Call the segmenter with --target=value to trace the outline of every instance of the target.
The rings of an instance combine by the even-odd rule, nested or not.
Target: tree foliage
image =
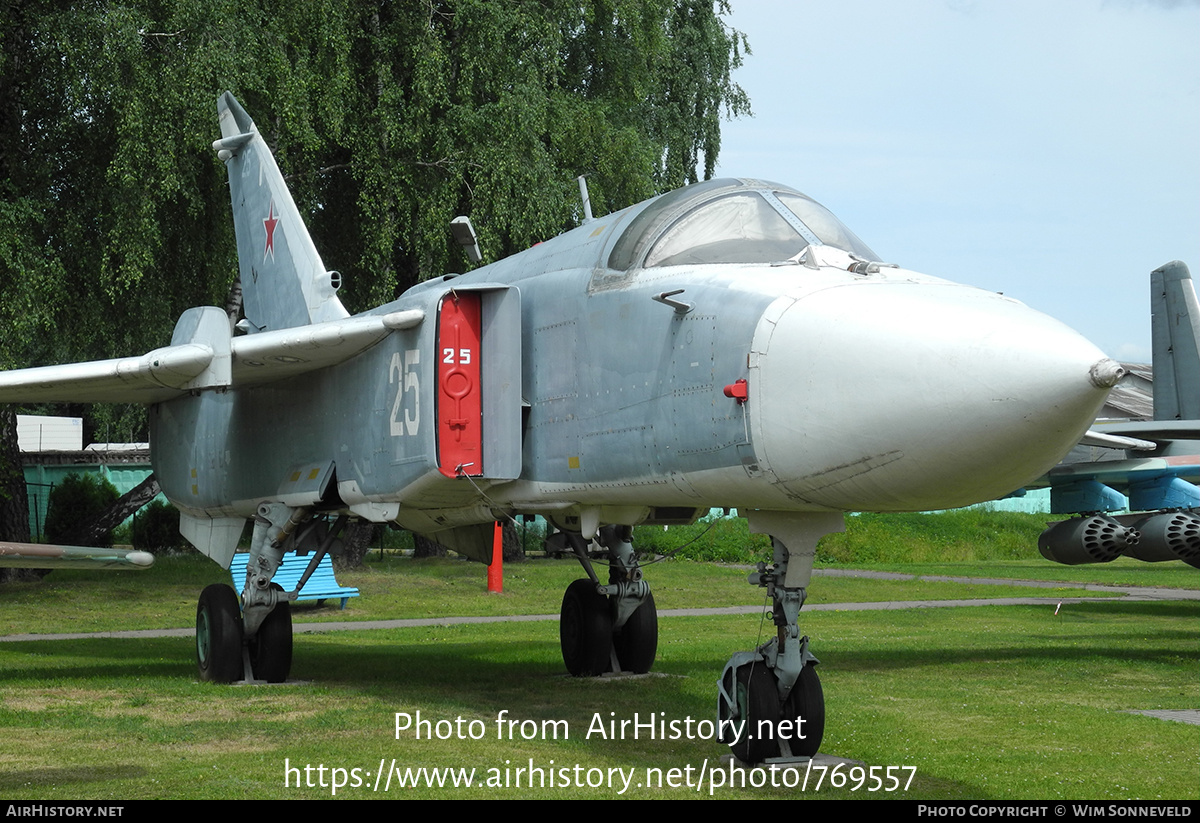
[[[328,262],[348,275],[346,301],[354,310],[369,309],[420,279],[466,265],[446,228],[450,216],[468,213],[479,228],[486,259],[496,259],[568,228],[579,218],[574,176],[588,173],[596,210],[605,212],[711,174],[720,146],[720,118],[749,111],[745,95],[729,78],[745,50],[744,39],[721,21],[726,4],[692,0],[539,0],[384,3],[361,0],[283,0],[269,4],[203,0],[48,3],[10,0],[0,28],[3,56],[0,66],[0,310],[8,328],[19,331],[0,354],[6,366],[132,353],[163,342],[181,309],[219,301],[237,269],[224,171],[213,152],[215,97],[226,87],[237,93],[273,147]]]
[[[312,226],[327,260],[335,258],[349,275],[347,300],[356,310],[385,301],[423,277],[461,269],[468,264],[445,230],[449,216],[468,213],[479,232],[485,261],[506,256],[576,225],[580,216],[575,176],[586,173],[597,212],[608,212],[697,179],[700,158],[709,177],[717,158],[720,116],[748,112],[747,99],[729,77],[745,49],[741,36],[726,27],[711,2],[652,0],[494,3],[482,0],[364,7],[351,55],[353,76],[335,152],[324,166],[336,168],[317,197],[326,205],[337,199],[340,208],[324,208]]]

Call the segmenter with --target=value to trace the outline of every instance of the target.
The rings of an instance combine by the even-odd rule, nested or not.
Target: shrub
[[[1034,559],[1038,557],[1037,546],[1038,536],[1046,527],[1047,515],[974,509],[962,509],[935,513],[904,513],[847,515],[845,533],[829,535],[822,540],[817,549],[817,563],[894,563]]]
[[[120,495],[111,482],[95,474],[71,473],[55,486],[50,493],[44,531],[48,543],[67,544],[86,542],[78,533],[90,520],[99,515],[119,499]],[[87,544],[99,547],[112,547],[112,531]]]
[[[148,551],[154,554],[171,550],[183,548],[185,542],[179,530],[180,518],[178,510],[173,506],[158,500],[153,500],[134,515],[131,531],[131,543],[135,549]]]
[[[665,530],[660,526],[639,526],[634,529],[633,546],[639,551],[673,556],[680,559],[746,564],[771,560],[772,554],[770,538],[764,535],[750,533],[745,519],[711,514],[692,524],[671,526]]]
[[[1037,538],[1046,527],[1047,515],[971,509],[932,513],[898,513],[847,515],[845,532],[824,536],[816,549],[816,562],[823,564],[846,563],[892,563],[999,560],[1037,558]],[[766,535],[750,534],[745,519],[712,514],[687,526],[635,526],[633,543],[638,552],[664,554],[684,559],[745,564],[772,560],[771,540]]]

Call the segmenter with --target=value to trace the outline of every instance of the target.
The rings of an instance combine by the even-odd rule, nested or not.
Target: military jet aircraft
[[[954,507],[1002,496],[1047,472],[1081,437],[1124,370],[1076,332],[1010,298],[887,264],[829,211],[793,188],[757,179],[711,179],[598,218],[523,252],[464,274],[432,277],[381,308],[350,317],[336,296],[340,278],[324,266],[262,135],[237,101],[227,92],[217,101],[222,137],[213,144],[228,171],[245,302],[237,336],[221,308],[192,308],[179,319],[170,345],[140,357],[29,369],[0,375],[0,401],[141,401],[149,405],[153,464],[164,494],[180,509],[182,534],[202,552],[227,568],[246,519],[254,518],[251,556],[243,592],[218,584],[203,590],[197,609],[197,661],[202,678],[229,681],[250,670],[262,680],[285,680],[293,656],[288,597],[271,579],[285,550],[312,551],[314,567],[348,517],[394,523],[487,563],[494,520],[520,514],[543,515],[560,529],[587,573],[564,592],[560,624],[561,653],[571,674],[649,670],[658,646],[654,602],[630,541],[635,523],[686,523],[715,507],[733,507],[774,544],[774,564],[752,575],[773,597],[777,637],[730,660],[720,682],[719,706],[733,751],[746,760],[818,751],[825,708],[814,656],[797,626],[819,538],[842,529],[845,511],[907,511]],[[609,580],[601,582],[587,551],[594,539],[609,553]],[[777,721],[799,716],[808,721],[803,740]],[[457,221],[465,246],[473,243],[468,221]]]
[[[1153,367],[1153,420],[1117,421],[1097,426],[1063,464],[1051,470],[1037,485],[1050,485],[1051,508],[1054,513],[1078,513],[1082,515],[1053,525],[1039,538],[1039,550],[1048,559],[1069,565],[1109,562],[1121,555],[1151,562],[1179,560],[1200,568],[1200,475],[1200,307],[1190,273],[1185,264],[1175,260],[1151,272]],[[1127,510],[1131,513],[1112,516],[1106,512]]]

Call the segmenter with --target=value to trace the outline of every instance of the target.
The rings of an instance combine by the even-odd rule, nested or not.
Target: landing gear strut
[[[341,516],[330,529],[322,518],[314,518],[312,510],[265,503],[258,507],[244,587],[240,599],[229,586],[214,584],[205,589],[198,604],[196,630],[198,667],[201,679],[214,682],[232,682],[242,679],[277,683],[287,680],[292,660],[293,644],[290,604],[328,551],[334,546],[348,518]],[[312,550],[313,556],[293,593],[286,592],[271,579],[282,562],[284,552],[293,549],[302,554]]]
[[[765,588],[772,601],[772,618],[777,629],[776,636],[752,652],[738,652],[728,661],[718,685],[718,716],[721,741],[729,744],[734,755],[744,762],[760,762],[781,756],[787,760],[816,756],[825,730],[825,711],[823,693],[815,668],[819,662],[809,649],[809,637],[799,635],[798,616],[806,596],[817,541],[825,534],[843,529],[841,515],[817,513],[784,515],[772,512],[753,512],[750,516],[751,531],[772,533],[774,565],[759,564],[757,571],[749,575],[749,583]]]
[[[649,672],[657,650],[657,613],[652,593],[644,580],[630,541],[631,527],[607,526],[600,530],[598,540],[608,551],[610,561],[609,584],[600,584],[587,553],[587,541],[577,532],[559,533],[574,552],[590,578],[573,581],[564,595],[560,617],[560,640],[564,662],[573,676],[594,676],[611,671]]]

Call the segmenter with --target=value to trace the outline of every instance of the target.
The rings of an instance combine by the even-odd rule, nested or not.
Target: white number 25
[[[390,436],[417,435],[420,421],[418,372],[415,367],[420,363],[419,350],[414,349],[403,352],[395,352],[392,356],[389,369],[389,386],[395,385],[395,396],[390,415]],[[403,409],[403,420],[400,418]]]

